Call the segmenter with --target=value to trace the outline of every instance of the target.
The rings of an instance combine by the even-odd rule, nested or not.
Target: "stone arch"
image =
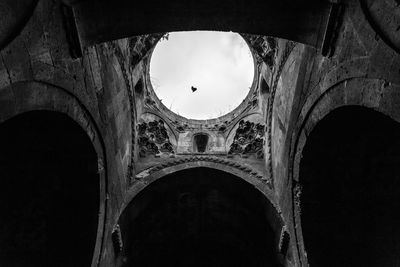
[[[130,253],[137,247],[140,251],[141,244],[136,238],[138,231],[142,232],[142,230],[133,230],[141,228],[144,224],[138,224],[136,218],[142,218],[138,221],[146,221],[144,214],[151,210],[152,204],[156,202],[162,205],[170,200],[160,200],[164,196],[168,195],[170,190],[180,192],[178,195],[182,198],[186,196],[188,201],[202,202],[205,206],[206,212],[205,219],[213,220],[207,213],[210,207],[207,206],[208,200],[203,199],[200,195],[208,199],[209,194],[218,194],[211,190],[203,190],[209,186],[217,191],[234,190],[228,194],[235,192],[234,197],[231,195],[230,201],[241,201],[246,202],[243,194],[249,193],[246,198],[252,201],[256,198],[263,203],[263,217],[271,232],[268,238],[270,245],[261,246],[266,254],[273,253],[276,257],[273,263],[277,266],[283,266],[283,260],[287,252],[287,248],[284,244],[289,240],[285,240],[288,236],[283,220],[272,199],[273,195],[265,187],[262,182],[241,173],[221,164],[201,161],[196,161],[165,168],[139,180],[133,186],[128,193],[128,197],[124,202],[123,208],[117,224],[114,228],[113,240],[116,257],[117,266],[124,266],[133,262]],[[157,218],[162,220],[169,220],[175,216],[173,213],[168,215]],[[190,212],[199,207],[195,205],[184,212]],[[245,207],[251,207],[257,210],[261,207],[257,204]],[[178,228],[176,235],[185,235],[184,229],[182,233]],[[230,233],[225,232],[221,236],[222,240]],[[214,196],[216,204],[220,203],[218,196]],[[183,225],[187,223],[186,218],[180,221]],[[262,232],[255,222],[254,228]],[[157,217],[157,212],[149,212]],[[227,181],[229,186],[223,186]],[[185,188],[181,193],[179,188]],[[157,258],[165,255],[153,256]],[[153,251],[158,251],[158,249],[150,249]],[[234,212],[228,216],[234,216]],[[208,229],[208,225],[202,225]],[[167,242],[161,238],[161,242]],[[250,242],[247,238],[244,242]],[[237,224],[241,224],[240,219]],[[140,265],[140,261],[135,263]],[[235,225],[234,220],[231,224]],[[219,221],[220,224],[224,222]]]
[[[72,124],[76,124],[79,129],[83,131],[85,135],[92,145],[97,158],[96,171],[98,174],[98,206],[96,212],[98,216],[97,220],[96,237],[90,266],[97,266],[102,246],[106,214],[106,199],[107,183],[106,179],[107,165],[105,156],[104,145],[99,131],[91,115],[79,101],[69,92],[57,87],[47,84],[36,82],[19,82],[1,89],[0,94],[0,125],[12,120],[20,116],[34,112],[46,112],[54,114],[59,114]]]
[[[279,210],[278,206],[274,200],[274,195],[272,189],[272,184],[269,177],[259,170],[257,170],[246,164],[242,164],[235,161],[228,160],[221,158],[210,156],[197,156],[193,157],[181,158],[169,161],[144,170],[136,175],[136,182],[128,194],[128,198],[125,203],[129,202],[138,192],[151,183],[169,174],[186,169],[202,167],[210,168],[227,172],[242,179],[251,184],[264,194],[275,207]]]
[[[400,20],[399,10],[400,10],[398,1],[394,0],[383,1],[377,2],[366,0],[360,0],[360,6],[364,14],[366,19],[374,30],[382,39],[388,46],[398,53],[400,53],[400,39],[397,32],[398,30],[398,24]]]
[[[292,190],[294,228],[296,243],[298,251],[298,256],[302,266],[308,266],[308,262],[301,221],[301,197],[303,189],[302,181],[300,175],[300,164],[306,144],[315,127],[329,115],[339,109],[350,107],[359,107],[381,115],[393,120],[393,122],[400,122],[400,112],[398,105],[400,98],[396,92],[399,88],[398,84],[389,83],[384,80],[353,77],[348,77],[334,83],[327,78],[325,81],[327,86],[331,82],[331,87],[326,87],[322,90],[311,95],[303,107],[297,124],[293,134],[290,152],[289,175],[292,180]]]

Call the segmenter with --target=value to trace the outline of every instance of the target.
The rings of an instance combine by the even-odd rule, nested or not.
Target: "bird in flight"
[[[192,86],[191,87],[192,92],[194,92],[198,89],[196,87]]]

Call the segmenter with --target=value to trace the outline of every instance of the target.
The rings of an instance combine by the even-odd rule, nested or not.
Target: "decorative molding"
[[[265,140],[265,126],[259,123],[250,122],[250,121],[241,120],[237,129],[232,143],[229,150],[228,154],[240,154],[242,155],[255,154],[258,159],[262,159],[264,156],[264,151],[263,151]]]
[[[178,119],[173,120],[168,117],[167,119],[171,122],[171,124],[176,131],[180,133],[197,130],[200,128],[198,125],[190,123],[190,120],[189,122],[181,121],[178,117]],[[228,119],[224,121],[212,123],[207,124],[205,121],[205,123],[201,125],[201,129],[205,129],[209,131],[225,132],[228,127],[232,124],[236,118],[235,116],[235,119]]]
[[[293,50],[296,45],[296,43],[292,41],[287,41],[284,51],[282,53],[281,59],[278,66],[274,80],[272,86],[267,106],[267,120],[268,152],[268,168],[272,181],[274,180],[273,176],[272,155],[272,120],[273,108],[274,100],[279,80],[284,67],[287,60],[289,56]]]
[[[146,57],[153,48],[157,44],[160,39],[168,39],[168,32],[167,34],[161,33],[157,33],[155,34],[148,34],[144,35],[136,36],[129,38],[128,42],[130,53],[129,61],[129,65],[134,68],[142,59]]]
[[[138,135],[139,153],[140,157],[145,157],[149,154],[158,155],[164,153],[175,154],[172,143],[170,142],[167,130],[164,125],[163,120],[159,119],[161,120],[156,120],[148,122],[149,123],[144,122],[138,125]]]
[[[193,162],[208,162],[220,164],[228,166],[236,169],[246,174],[254,177],[266,184],[267,184],[270,189],[272,189],[272,183],[271,179],[267,175],[267,177],[255,170],[250,167],[235,161],[228,160],[224,158],[213,156],[192,156],[194,157],[176,158],[173,160],[166,160],[165,162],[149,168],[141,172],[136,175],[136,179],[139,180],[144,178],[155,173],[164,169],[182,164]]]
[[[300,183],[296,183],[294,187],[293,186],[293,191],[294,203],[300,216],[301,213],[301,201],[302,187]]]

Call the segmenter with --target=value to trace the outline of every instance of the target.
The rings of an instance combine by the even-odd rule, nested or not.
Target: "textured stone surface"
[[[211,17],[203,14],[201,20],[192,19],[192,15],[182,20],[184,29],[214,30],[208,25],[218,25],[220,29],[229,30],[234,26],[241,29],[252,29],[252,23],[261,23],[275,32],[272,35],[292,40],[286,40],[262,35],[260,29],[242,32],[256,58],[256,75],[248,96],[240,106],[230,113],[214,120],[189,120],[170,112],[154,95],[148,75],[151,52],[158,40],[179,21],[169,17],[168,23],[161,25],[139,9],[134,11],[141,14],[132,17],[132,20],[109,21],[128,1],[112,3],[116,9],[97,9],[100,6],[89,1],[2,1],[0,5],[0,123],[29,110],[49,110],[66,114],[82,127],[96,149],[100,175],[99,227],[91,266],[122,266],[113,244],[122,245],[111,237],[120,215],[129,204],[135,206],[134,196],[162,177],[187,169],[209,168],[229,173],[256,187],[283,218],[274,231],[277,236],[276,251],[281,251],[279,263],[284,266],[307,266],[315,246],[304,244],[301,218],[302,192],[307,189],[300,174],[303,150],[318,123],[340,106],[360,106],[381,112],[397,122],[400,121],[399,6],[396,0],[369,1],[343,0],[327,44],[329,57],[321,55],[321,51],[305,44],[294,43],[293,40],[311,40],[316,45],[313,33],[303,31],[305,28],[292,28],[285,33],[289,24],[281,25],[278,21],[296,23],[297,17],[284,17],[291,12],[276,11],[280,9],[265,10],[251,1],[242,5],[230,4],[228,11],[243,9],[250,16],[233,21],[216,16],[227,7],[208,5]],[[229,153],[242,120],[265,126],[263,140],[263,159],[239,153]],[[140,125],[154,121],[163,121],[173,153],[149,153],[140,158]],[[110,29],[109,35],[81,35],[91,27],[85,18],[101,17],[103,24],[97,30]],[[78,36],[70,29],[74,25],[74,17],[65,17],[65,5],[75,5],[78,27],[81,31]],[[195,153],[194,136],[201,134],[209,136],[205,152]],[[117,25],[128,25],[133,20],[140,20],[140,24],[134,24],[141,35],[130,36],[132,28],[114,30]],[[151,16],[164,20],[168,12],[164,13],[158,8],[153,9]],[[73,42],[75,37],[96,45],[81,47]],[[182,5],[181,14],[205,3]],[[302,15],[315,11],[305,3]],[[93,17],[86,13],[87,7],[93,7]],[[126,39],[110,40],[117,35]],[[276,14],[268,16],[267,13],[275,10]],[[256,21],[251,21],[252,10]],[[205,12],[206,9],[197,9],[196,12]],[[321,25],[312,19],[308,22]]]

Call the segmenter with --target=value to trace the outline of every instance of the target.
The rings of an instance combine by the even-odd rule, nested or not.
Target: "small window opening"
[[[269,93],[270,89],[268,84],[264,78],[261,78],[261,85],[260,83],[261,93],[264,94]]]
[[[208,135],[203,134],[199,134],[199,135],[194,136],[194,152],[201,152],[201,153],[205,152],[207,147],[208,141]]]
[[[143,92],[143,88],[144,86],[141,78],[136,84],[134,88],[135,92],[137,95],[141,95]]]

